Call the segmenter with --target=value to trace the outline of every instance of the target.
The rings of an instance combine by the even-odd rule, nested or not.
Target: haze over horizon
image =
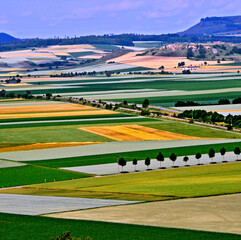
[[[147,1],[141,0],[92,0],[88,1],[84,0],[80,1],[76,0],[53,0],[49,1],[45,0],[40,1],[28,0],[18,1],[20,0],[10,0],[1,3],[0,14],[0,32],[5,32],[18,38],[51,37],[63,37],[68,36],[72,37],[81,35],[100,34],[138,33],[149,34],[175,33],[186,29],[199,22],[201,18],[215,16],[226,16],[241,15],[240,0],[234,0],[231,2],[228,0],[221,0],[217,1],[211,0],[201,0],[197,2],[189,0],[168,0],[170,1],[158,0]]]

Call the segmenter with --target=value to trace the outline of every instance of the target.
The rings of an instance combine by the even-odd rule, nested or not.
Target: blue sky
[[[240,0],[148,0],[58,0],[9,0],[5,1],[1,0],[0,11],[0,32],[5,32],[11,34],[16,37],[23,38],[35,37],[76,36],[94,34],[115,33],[113,34],[124,33],[142,33],[146,34],[151,33],[159,34],[164,33],[172,33],[184,30],[198,22],[202,17],[211,16],[222,16],[241,15]]]

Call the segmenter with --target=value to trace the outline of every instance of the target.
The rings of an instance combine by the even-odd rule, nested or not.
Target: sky
[[[94,34],[98,35],[105,34],[134,33],[152,34],[173,33],[184,30],[199,22],[201,18],[215,16],[226,16],[241,15],[240,0],[148,0],[53,0],[10,0],[2,1],[0,7],[0,32],[4,32],[19,38],[31,38],[36,37],[45,38],[50,37],[81,36]]]

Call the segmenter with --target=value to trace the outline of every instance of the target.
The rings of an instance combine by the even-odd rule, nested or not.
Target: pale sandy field
[[[176,200],[160,202],[143,203],[131,205],[101,208],[96,209],[52,214],[47,216],[58,218],[76,219],[87,220],[101,221],[123,223],[164,227],[168,227],[189,229],[220,232],[241,234],[241,194],[234,195],[230,195],[210,197],[189,199]]]
[[[174,57],[154,56],[137,56],[135,55],[142,52],[131,52],[117,58],[112,59],[111,61],[114,61],[118,63],[122,63],[136,66],[152,68],[158,68],[163,65],[164,67],[168,69],[172,68],[177,67],[178,63],[184,61],[186,64],[186,66],[191,65],[195,66],[199,66],[205,62],[203,61],[195,61],[182,57]],[[217,63],[216,61],[207,61],[208,65],[213,65]]]

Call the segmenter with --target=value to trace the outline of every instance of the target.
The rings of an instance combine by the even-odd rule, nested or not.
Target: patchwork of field
[[[198,161],[195,157],[195,155],[191,155],[187,156],[189,157],[188,163],[183,161],[184,156],[178,156],[174,164],[167,156],[164,161],[160,163],[155,159],[151,159],[148,169],[154,170],[158,170],[161,167],[168,168],[172,168],[173,165],[177,167],[183,167],[186,165],[191,166],[195,166],[199,163],[203,165],[207,165],[210,164],[211,159],[209,158],[208,154],[203,154],[200,160]],[[60,169],[62,169],[71,171],[84,173],[96,175],[104,175],[119,174],[122,170],[120,166],[116,163],[112,163],[108,164],[102,164],[86,166],[66,167]],[[147,167],[144,160],[138,160],[137,165],[133,167],[132,161],[127,162],[126,166],[123,169],[124,171],[129,172],[135,172],[135,170],[142,171],[146,171]],[[217,163],[221,163],[224,160],[228,162],[232,162],[236,161],[237,157],[233,152],[226,152],[224,159],[223,156],[222,157],[220,153],[215,154],[213,161]]]
[[[76,198],[56,197],[36,196],[19,195],[5,194],[0,194],[0,201],[1,203],[0,208],[0,212],[5,213],[17,214],[32,215],[38,215],[56,212],[71,211],[75,210],[95,208],[100,207],[104,207],[116,205],[132,204],[138,202],[132,201],[109,200],[103,199]]]
[[[196,139],[200,139],[196,137],[184,136],[186,135],[176,134],[171,132],[163,131],[147,127],[137,125],[133,124],[134,125],[124,125],[114,126],[92,127],[87,127],[81,128],[79,129],[83,130],[103,136],[109,138],[119,141],[135,141],[154,140],[175,140]]]
[[[197,231],[182,229],[156,227],[125,224],[125,225],[116,223],[100,222],[93,221],[61,219],[46,217],[20,215],[0,213],[1,226],[0,231],[0,236],[4,236],[4,240],[21,239],[36,239],[36,232],[38,232],[38,239],[43,240],[50,239],[54,236],[58,236],[66,230],[66,226],[68,226],[68,230],[71,232],[71,236],[90,236],[96,240],[110,239],[110,235],[112,240],[131,240],[135,239],[142,240],[156,240],[157,236],[163,240],[180,240],[181,235],[183,239],[194,240],[203,240],[201,239],[210,240],[216,239],[229,240],[239,240],[241,235],[237,235],[224,233]],[[8,232],[8,234],[4,233]],[[45,227],[50,226],[52,227]]]
[[[229,115],[227,114],[236,115],[240,115],[241,113],[241,104],[229,104],[225,105],[220,105],[202,106],[184,107],[176,107],[173,109],[182,110],[180,111],[191,110],[197,110],[197,109],[209,111],[215,111],[225,116]]]
[[[5,107],[1,106],[0,109],[0,114],[17,113],[28,113],[43,112],[47,112],[52,111],[50,112],[66,111],[85,110],[96,110],[98,109],[88,106],[79,105],[73,104],[56,104],[51,105],[39,105],[36,109],[36,106],[21,106]]]
[[[237,139],[210,139],[212,140],[204,139],[196,140],[182,140],[150,141],[134,141],[130,142],[126,141],[114,142],[105,143],[94,145],[80,146],[72,147],[68,147],[53,149],[33,150],[27,151],[23,151],[4,153],[0,153],[0,158],[12,160],[17,161],[33,161],[55,159],[62,158],[79,157],[96,155],[116,153],[140,151],[158,149],[192,146],[225,143],[238,143],[241,141]]]
[[[197,230],[241,234],[241,224],[240,219],[241,207],[240,203],[241,199],[241,194],[236,194],[232,195],[218,196],[212,197],[176,200],[172,201],[145,203],[126,206],[121,206],[79,211],[78,211],[46,215],[51,217],[84,220],[89,220],[109,222],[124,223],[133,224],[154,226]]]
[[[22,83],[32,84],[29,86],[23,86],[13,87],[3,86],[5,90],[17,93],[24,93],[28,90],[34,95],[45,94],[50,93],[54,95],[60,95],[74,97],[83,97],[89,99],[100,99],[120,102],[126,100],[132,103],[142,103],[145,98],[149,98],[151,105],[172,106],[178,101],[196,101],[202,103],[216,103],[224,96],[232,101],[232,100],[239,97],[241,92],[241,79],[239,74],[226,73],[222,74],[212,73],[214,74],[168,75],[147,76],[135,75],[105,77],[89,77],[57,78],[49,78],[45,77],[31,78],[26,77],[22,79]],[[112,66],[111,64],[107,64],[108,66]]]
[[[152,201],[199,197],[221,195],[237,193],[241,193],[241,163],[239,162],[232,163],[200,166],[186,168],[170,169],[160,171],[151,171],[121,175],[98,177],[94,177],[79,179],[68,181],[45,183],[18,188],[14,188],[3,190],[0,193],[17,194],[37,195],[56,196],[81,197],[117,199],[140,201]]]

